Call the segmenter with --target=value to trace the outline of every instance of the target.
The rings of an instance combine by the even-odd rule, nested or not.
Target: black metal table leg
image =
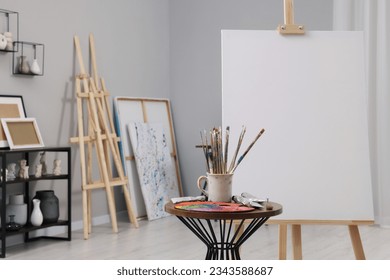
[[[229,220],[221,219],[213,223],[214,220],[206,219],[199,219],[177,216],[207,247],[205,260],[240,260],[240,250],[241,245],[269,219],[265,217],[253,219],[245,229],[241,235],[238,234],[244,225],[245,219],[241,220],[235,232],[234,233],[233,226],[234,220]]]

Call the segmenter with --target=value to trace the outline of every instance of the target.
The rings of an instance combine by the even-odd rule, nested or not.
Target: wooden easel
[[[74,37],[75,46],[80,69],[80,75],[76,76],[76,94],[78,118],[78,137],[71,138],[70,142],[79,144],[80,151],[82,183],[83,218],[84,230],[84,239],[88,239],[92,227],[91,202],[91,191],[94,189],[104,189],[106,192],[113,232],[118,232],[115,203],[113,192],[113,186],[122,186],[124,196],[130,221],[138,228],[138,223],[133,211],[129,192],[127,186],[128,181],[124,174],[123,167],[120,157],[118,145],[119,139],[116,134],[110,109],[109,102],[109,94],[105,86],[104,79],[98,78],[93,35],[90,35],[89,39],[92,65],[93,79],[86,73],[83,60],[78,36]],[[94,154],[96,155],[99,171],[98,180],[94,180],[92,163]],[[111,160],[113,158],[115,170],[118,174],[117,178],[113,176]],[[85,121],[87,125],[86,133],[84,127]],[[88,113],[84,114],[84,108]],[[87,153],[84,147],[87,145]]]
[[[366,220],[362,221],[344,220],[339,220],[335,221],[329,220],[268,220],[267,224],[275,224],[279,225],[279,259],[284,260],[287,256],[287,233],[288,225],[291,225],[292,235],[293,258],[296,260],[302,260],[302,250],[301,227],[303,224],[310,225],[343,225],[348,226],[350,236],[356,260],[364,260],[365,256],[362,244],[358,227],[360,225],[372,225],[375,221]],[[289,35],[304,34],[304,26],[294,24],[294,19],[293,0],[284,0],[284,24],[279,25],[277,28],[280,34],[285,35],[285,34]]]

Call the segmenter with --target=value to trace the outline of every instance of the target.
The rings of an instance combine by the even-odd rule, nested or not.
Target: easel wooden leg
[[[286,260],[287,258],[287,224],[279,224],[279,260]]]
[[[301,230],[301,225],[299,224],[293,224],[292,227],[292,238],[293,256],[294,260],[302,260],[302,249]]]
[[[128,216],[131,222],[131,224],[132,222],[137,229],[139,227],[137,219],[135,215],[132,207],[132,203],[130,198],[130,194],[128,189],[126,185],[123,185],[123,192],[125,197],[126,207],[127,205]]]
[[[91,190],[87,190],[87,205],[88,221],[88,233],[90,234],[92,231],[92,205]]]
[[[87,204],[88,203],[87,194],[87,190],[82,190],[83,214],[83,220],[84,238],[85,240],[88,239],[89,235],[88,228],[89,230],[89,226],[88,226],[90,222],[89,220],[89,216]]]
[[[351,239],[355,257],[358,260],[364,260],[366,259],[365,256],[361,240],[359,230],[357,225],[350,225],[348,226]]]

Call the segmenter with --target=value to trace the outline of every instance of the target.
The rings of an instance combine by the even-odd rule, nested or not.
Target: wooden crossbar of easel
[[[108,99],[110,95],[107,90],[103,78],[98,78],[96,62],[94,41],[92,33],[89,38],[90,47],[93,71],[93,78],[86,74],[81,51],[79,39],[76,35],[74,38],[76,52],[80,68],[80,75],[76,75],[76,93],[78,120],[78,136],[70,139],[70,143],[78,143],[80,148],[81,169],[82,183],[83,220],[84,228],[84,239],[88,239],[92,229],[91,198],[91,191],[94,189],[104,189],[106,192],[113,232],[118,232],[115,202],[113,192],[113,186],[122,186],[124,196],[130,221],[138,228],[138,223],[133,210],[129,192],[127,186],[128,182],[127,178],[124,174],[123,166],[119,152],[118,142],[120,141],[116,134]],[[95,151],[96,154],[99,172],[99,180],[93,180],[93,174],[92,157]],[[117,178],[113,176],[111,158],[118,174]],[[86,133],[84,127],[85,120],[87,124]],[[83,114],[86,107],[86,115]],[[88,148],[86,153],[85,145]]]
[[[293,260],[303,260],[302,248],[302,244],[301,229],[302,225],[338,225],[347,226],[349,233],[354,253],[356,260],[365,260],[366,258],[364,253],[363,244],[362,244],[358,226],[361,225],[373,225],[375,222],[368,220],[364,221],[364,220],[355,221],[351,220],[282,220],[270,220],[266,223],[271,224],[275,224],[279,226],[279,260],[287,260],[287,235],[288,225],[291,225],[291,234],[292,242]]]
[[[302,242],[301,231],[302,225],[337,225],[348,226],[349,233],[355,258],[357,260],[364,260],[366,259],[362,243],[358,226],[361,225],[373,225],[375,221],[367,220],[360,220],[356,221],[352,220],[275,220],[271,219],[266,222],[269,224],[278,225],[279,240],[278,241],[278,250],[279,260],[287,260],[287,240],[288,226],[291,225],[291,235],[293,259],[296,260],[303,260],[302,247]],[[245,227],[241,227],[238,222],[235,222],[235,230],[238,231],[238,237],[242,234]],[[244,224],[246,225],[251,221],[249,220]]]

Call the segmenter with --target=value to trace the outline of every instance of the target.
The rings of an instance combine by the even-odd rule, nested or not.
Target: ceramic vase
[[[30,72],[30,68],[26,59],[26,56],[19,56],[19,60],[18,69],[19,73],[28,74]]]
[[[27,205],[24,201],[24,195],[22,194],[17,194],[15,195],[10,195],[9,198],[9,203],[6,207],[6,222],[9,223],[10,221],[10,216],[13,215],[14,217],[14,222],[22,226],[24,226],[27,222]]]
[[[33,59],[33,60],[30,67],[30,72],[33,74],[37,75],[41,74],[40,66],[39,65],[37,59]]]
[[[30,221],[33,226],[38,226],[42,225],[43,221],[43,216],[40,207],[40,200],[38,199],[34,199],[32,200],[33,204],[33,210],[31,214]]]
[[[37,191],[35,196],[32,200],[37,199],[41,200],[40,207],[43,217],[43,222],[44,224],[49,223],[54,223],[58,221],[59,215],[59,201],[57,197],[54,192],[55,191],[49,190],[45,190],[41,191]]]

